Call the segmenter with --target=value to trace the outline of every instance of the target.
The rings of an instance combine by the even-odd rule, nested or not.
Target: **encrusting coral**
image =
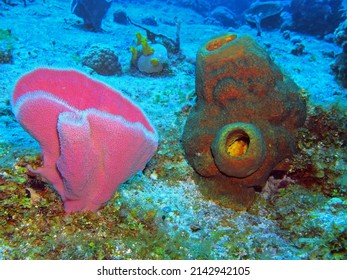
[[[296,152],[296,141],[295,136],[297,129],[303,125],[306,118],[306,104],[299,94],[299,89],[292,80],[284,76],[265,51],[250,36],[240,36],[233,34],[223,34],[204,43],[197,54],[196,79],[196,87],[197,101],[189,115],[183,132],[182,141],[188,161],[200,176],[197,177],[204,193],[224,205],[239,210],[245,210],[250,206],[254,198],[254,187],[263,186],[272,170],[287,157]]]

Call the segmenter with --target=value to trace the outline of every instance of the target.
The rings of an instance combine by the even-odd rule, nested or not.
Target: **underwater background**
[[[347,1],[333,0],[253,1],[216,0],[212,2],[203,0],[132,1],[83,0],[0,0],[0,259],[211,259],[347,259],[347,129],[346,95],[347,81]],[[295,128],[295,151],[283,160],[281,168],[274,168],[262,186],[257,186],[251,204],[241,211],[229,206],[227,196],[214,194],[213,185],[207,188],[187,157],[189,151],[182,144],[186,123],[197,104],[197,93],[202,84],[196,75],[205,69],[197,62],[197,53],[203,44],[227,32],[239,36],[248,35],[249,45],[254,44],[271,68],[279,67],[285,81],[294,80],[297,96],[306,101],[306,109],[284,116],[279,125],[298,114],[306,115],[305,122]],[[76,70],[117,90],[142,109],[158,134],[158,148],[144,170],[135,174],[121,184],[106,206],[95,212],[78,212],[66,214],[61,197],[56,190],[32,170],[42,165],[40,145],[21,127],[12,111],[12,95],[17,82],[21,76],[40,67]],[[256,122],[273,109],[283,105],[289,112],[292,107],[277,103],[277,99],[260,97],[251,104],[257,107],[258,114],[249,116]],[[254,71],[251,77],[239,80],[247,83],[252,79],[262,86],[261,71]],[[227,118],[224,113],[204,116],[214,127],[219,118]],[[230,107],[233,101],[223,97],[221,108]],[[75,165],[82,174],[88,162]],[[203,138],[206,127],[199,128]],[[139,62],[152,55],[156,55],[147,61]],[[241,89],[244,83],[235,81]],[[125,145],[114,142],[115,147]],[[246,109],[235,107],[235,111]]]

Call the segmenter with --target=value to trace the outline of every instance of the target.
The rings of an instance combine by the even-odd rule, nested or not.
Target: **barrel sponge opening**
[[[212,153],[217,167],[221,172],[229,176],[241,178],[249,176],[259,168],[265,159],[266,147],[264,139],[260,130],[255,125],[251,124],[238,122],[238,123],[229,124],[221,128],[217,134],[211,146]]]
[[[216,50],[220,48],[224,45],[232,41],[237,38],[237,35],[233,34],[228,34],[224,36],[220,36],[213,40],[209,41],[207,45],[206,46],[206,50],[211,51],[212,51]]]

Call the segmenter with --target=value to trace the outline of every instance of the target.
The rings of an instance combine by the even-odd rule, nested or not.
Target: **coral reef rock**
[[[117,56],[111,49],[97,46],[92,46],[85,55],[82,59],[82,64],[91,68],[97,73],[104,76],[121,75],[122,73],[122,69]]]
[[[220,22],[222,26],[228,27],[232,27],[236,28],[239,25],[234,14],[227,8],[223,6],[218,6],[218,7],[214,9],[211,13],[211,17]]]
[[[342,46],[343,43],[347,41],[347,19],[343,21],[342,21],[336,29],[335,28],[334,35],[334,40],[338,45]]]
[[[292,25],[289,29],[299,32],[313,35],[322,36],[331,33],[336,29],[339,24],[342,17],[342,5],[341,7],[342,0],[333,0],[335,1],[327,0],[292,0],[290,8],[292,13]]]
[[[95,31],[101,31],[101,27],[102,21],[110,7],[112,3],[112,0],[73,0],[71,3],[71,12],[79,17],[83,19],[85,28]]]
[[[227,33],[213,38],[202,45],[197,55],[196,78],[196,88],[197,100],[188,117],[182,137],[182,142],[187,160],[199,175],[196,178],[203,194],[223,205],[238,210],[246,210],[251,204],[254,198],[255,187],[263,187],[272,170],[276,169],[282,161],[296,151],[296,131],[304,124],[306,117],[306,103],[299,94],[300,90],[296,84],[289,78],[284,76],[265,51],[251,37]]]
[[[129,23],[128,18],[128,16],[124,10],[121,10],[120,9],[116,10],[113,14],[113,21],[119,24],[126,25],[130,24]]]
[[[343,52],[337,55],[334,61],[330,66],[332,70],[335,75],[337,81],[345,88],[347,88],[347,42],[345,41],[342,46],[342,48]]]

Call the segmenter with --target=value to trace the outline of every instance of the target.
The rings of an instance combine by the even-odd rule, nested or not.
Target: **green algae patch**
[[[147,240],[151,236],[155,235],[155,230],[152,225],[147,225],[146,221],[151,220],[154,213],[147,213],[147,220],[141,221],[137,218],[135,211],[130,215],[123,216],[118,212],[124,207],[117,202],[119,195],[115,195],[109,205],[97,213],[78,213],[66,215],[60,199],[51,187],[29,171],[25,166],[29,165],[35,167],[41,166],[41,157],[26,157],[20,159],[12,169],[0,169],[0,259],[123,259],[139,257],[136,251],[129,250],[127,244],[132,243],[133,238],[141,240],[140,235],[145,235]]]

